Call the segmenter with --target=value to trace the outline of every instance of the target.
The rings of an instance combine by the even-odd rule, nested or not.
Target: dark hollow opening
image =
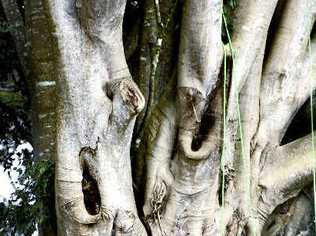
[[[281,145],[283,145],[291,142],[297,139],[305,136],[311,133],[312,132],[311,117],[311,103],[309,98],[302,106],[298,111],[289,125],[289,126],[282,140]],[[316,99],[316,95],[314,92],[313,97],[313,127],[315,131],[316,125]]]
[[[208,101],[203,112],[199,128],[196,131],[196,133],[192,141],[191,146],[192,151],[198,151],[202,146],[204,141],[208,138],[209,134],[213,131],[217,123],[215,122],[222,122],[222,109],[217,106],[222,106],[222,102],[218,102],[218,97],[221,96],[223,91],[222,88],[224,85],[221,80],[218,80],[215,86],[209,95],[208,94],[207,101]],[[220,79],[222,76],[223,71],[221,71]],[[223,67],[220,69],[223,70]]]
[[[84,196],[84,201],[86,209],[87,210],[89,214],[94,215],[98,214],[100,210],[101,200],[100,194],[96,180],[90,175],[88,167],[85,165],[83,169],[82,189]]]

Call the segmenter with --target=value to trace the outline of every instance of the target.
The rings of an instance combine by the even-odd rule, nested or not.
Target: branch
[[[168,86],[170,86],[160,101],[152,111],[148,125],[145,130],[145,135],[146,139],[142,143],[142,149],[145,153],[147,168],[146,188],[145,195],[145,203],[143,209],[145,216],[149,217],[160,212],[154,212],[154,207],[153,202],[155,202],[155,195],[159,189],[163,189],[165,195],[174,180],[170,170],[170,162],[173,154],[176,137],[176,115],[174,99],[170,99],[170,97],[175,96],[172,83]]]
[[[273,211],[275,207],[295,196],[306,186],[312,182],[313,172],[316,166],[316,158],[314,155],[312,145],[312,138],[310,134],[293,142],[280,147],[275,150],[272,150],[266,157],[264,168],[260,174],[259,185],[262,189],[262,195],[259,203],[259,207],[267,216]]]
[[[107,94],[112,100],[112,110],[111,114],[109,118],[109,126],[106,133],[110,139],[116,143],[124,144],[124,147],[127,148],[130,144],[131,136],[133,132],[134,122],[138,113],[143,109],[145,105],[145,101],[143,96],[135,83],[129,78],[120,79],[112,81],[107,84]]]
[[[315,90],[316,88],[316,79],[315,81],[316,73],[316,32],[313,32],[310,37],[310,43],[307,47],[303,64],[303,66],[301,66],[301,75],[302,81],[298,81],[297,86],[299,89],[298,93],[297,93],[299,104],[303,104],[311,95],[311,91]],[[316,5],[315,3],[315,7],[316,9]],[[314,19],[314,23],[315,25],[315,21]],[[315,15],[316,17],[316,12]]]
[[[222,21],[222,4],[220,0],[211,1],[205,0],[198,1],[192,0],[186,0],[183,7],[183,14],[181,32],[181,37],[179,53],[178,72],[178,87],[185,87],[197,89],[204,99],[212,90],[218,79],[223,54],[222,49],[221,33]]]
[[[287,4],[281,23],[281,26],[277,32],[275,45],[272,49],[263,76],[263,83],[260,102],[261,112],[261,119],[256,137],[253,141],[257,146],[252,158],[256,169],[261,165],[262,157],[264,158],[264,152],[270,148],[278,145],[292,119],[297,111],[306,100],[310,93],[311,89],[314,89],[316,84],[315,78],[316,74],[316,42],[314,34],[311,44],[312,53],[310,54],[309,49],[307,45],[315,16],[309,9],[313,8],[304,1],[292,1]],[[307,182],[310,181],[314,161],[311,153],[307,151],[303,148],[309,145],[311,151],[311,137],[307,137],[280,148],[270,158],[260,178],[258,172],[252,171],[253,180],[259,178],[259,183],[263,188],[262,196],[258,203],[258,211],[263,223],[266,221],[266,217],[274,210],[277,205],[296,195]],[[288,50],[288,44],[292,48],[296,50]],[[298,6],[305,10],[296,10]],[[253,189],[253,193],[257,193],[258,189]]]
[[[238,4],[235,14],[233,25],[234,25],[234,29],[231,41],[232,45],[231,46],[233,61],[234,59],[231,86],[229,97],[227,116],[228,120],[237,121],[237,110],[238,96],[245,83],[249,77],[253,66],[260,66],[255,63],[258,56],[264,53],[265,45],[269,26],[276,6],[278,1],[277,0],[267,1],[263,1],[241,0]]]
[[[222,62],[223,52],[221,37],[222,17],[222,1],[208,1],[204,0],[200,1],[190,0],[186,0],[183,7],[183,16],[182,21],[178,68],[178,89],[177,100],[179,124],[180,128],[179,133],[179,143],[183,153],[189,158],[194,159],[206,159],[214,148],[211,142],[207,137],[197,151],[192,149],[195,136],[198,135],[204,110],[206,112],[209,97],[215,89],[217,83]]]
[[[316,53],[315,37],[312,42],[312,58],[309,57],[308,43],[315,19],[315,14],[311,11],[312,5],[316,2],[309,0],[293,0],[286,2],[284,11],[273,42],[273,46],[268,57],[263,73],[260,102],[261,114],[261,123],[259,128],[258,139],[263,143],[268,141],[274,145],[278,145],[282,138],[291,120],[299,108],[306,100],[310,92],[310,84],[311,77],[310,72],[311,64],[313,64],[313,73],[315,73]]]
[[[115,219],[121,221],[124,217],[124,222],[115,222],[114,225],[124,224],[123,231],[131,229],[124,226],[132,227],[137,216],[136,208],[133,197],[130,161],[130,145],[136,116],[144,106],[145,102],[141,93],[131,78],[125,59],[122,38],[122,25],[125,1],[96,0],[78,1],[49,0],[50,11],[55,25],[59,49],[59,73],[60,94],[58,114],[56,186],[56,191],[58,196],[57,207],[62,213],[66,213],[65,204],[70,202],[70,219],[75,218],[80,223],[90,222],[92,217],[93,224],[100,218],[106,218],[109,229],[103,229],[107,233],[111,231],[117,208],[121,208],[131,212],[127,215],[121,214]],[[100,211],[97,216],[90,216],[84,206],[81,182],[83,173],[78,158],[82,149],[96,146],[94,157],[86,156],[84,162],[90,173],[97,183],[101,201]],[[138,222],[138,230],[144,231],[142,225]],[[80,228],[76,224],[74,232],[80,232]]]
[[[231,53],[233,64],[229,94],[228,100],[226,121],[227,123],[224,141],[225,148],[223,154],[228,173],[233,169],[249,169],[250,162],[249,153],[250,148],[248,144],[254,133],[257,125],[258,115],[258,88],[260,79],[264,53],[269,26],[277,4],[278,0],[268,1],[262,1],[242,0],[238,2],[238,6],[235,11],[233,20],[234,29],[232,38],[229,37]],[[236,141],[239,137],[248,146],[240,145],[244,158],[236,158],[236,147],[237,149]],[[256,108],[250,112],[246,109],[250,107]],[[235,159],[239,161],[234,163]],[[241,106],[238,104],[246,104]],[[245,134],[241,133],[245,130]]]
[[[260,176],[260,184],[266,188],[272,188],[277,189],[283,192],[290,192],[294,190],[303,188],[311,179],[312,175],[312,171],[315,167],[316,157],[313,156],[312,143],[312,139],[311,134],[295,141],[277,148],[274,152],[267,157],[266,163],[264,168]]]

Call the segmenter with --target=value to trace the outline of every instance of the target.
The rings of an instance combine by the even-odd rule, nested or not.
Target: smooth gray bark
[[[316,3],[312,0],[289,0],[284,3],[272,38],[270,50],[266,50],[269,29],[279,1],[260,1],[240,0],[233,17],[234,28],[230,45],[222,45],[222,1],[185,0],[182,7],[182,15],[176,72],[158,102],[153,102],[157,92],[154,82],[161,54],[150,54],[147,43],[151,41],[156,51],[162,42],[158,31],[160,20],[159,1],[149,2],[144,7],[153,11],[145,14],[149,24],[143,33],[153,28],[153,35],[142,41],[139,71],[146,74],[136,80],[145,94],[146,101],[131,77],[125,58],[122,39],[122,24],[126,1],[98,0],[45,0],[50,19],[53,23],[58,49],[55,72],[58,87],[56,173],[55,187],[59,235],[147,235],[144,226],[154,235],[260,235],[269,217],[279,205],[296,196],[311,182],[312,171],[315,165],[311,148],[310,136],[280,147],[281,139],[296,112],[309,96],[309,85],[313,90],[316,83],[310,81],[316,70],[315,36],[312,32],[316,13]],[[136,116],[147,104],[146,113],[142,116],[140,148],[136,153],[138,161],[146,162],[145,196],[143,209],[144,217],[141,222],[134,197],[130,153],[132,136]],[[228,73],[228,84],[223,84],[223,75]],[[224,61],[229,61],[228,66],[224,72]],[[311,36],[311,52],[307,47]],[[139,184],[141,174],[136,173]]]

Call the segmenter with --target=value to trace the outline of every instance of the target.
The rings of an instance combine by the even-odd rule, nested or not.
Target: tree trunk
[[[19,10],[19,8],[16,0],[1,0],[1,4],[5,14],[8,23],[11,28],[10,31],[11,34],[16,46],[16,50],[18,57],[20,61],[21,67],[25,76],[27,76],[29,72],[29,68],[27,67],[26,56],[26,51],[27,44],[25,34],[25,28],[22,15]]]
[[[239,0],[229,22],[223,15],[223,2],[219,0],[188,0],[172,3],[165,0],[160,1],[129,2],[134,8],[143,9],[143,19],[136,14],[132,21],[143,22],[143,26],[136,28],[124,27],[125,45],[128,63],[124,53],[123,34],[123,20],[126,4],[126,0],[42,0],[53,24],[58,45],[57,62],[52,70],[57,82],[58,93],[56,140],[57,144],[55,182],[58,235],[272,235],[280,233],[269,219],[272,215],[278,219],[277,209],[288,202],[293,217],[287,220],[288,227],[282,231],[282,235],[293,235],[300,232],[294,230],[310,205],[302,190],[312,183],[313,170],[315,166],[313,134],[305,136],[285,145],[280,145],[285,133],[295,114],[308,98],[315,87],[316,65],[316,36],[313,30],[316,14],[316,4],[314,0],[263,1]],[[136,116],[145,108],[136,125],[133,133]],[[132,169],[130,154],[131,148],[133,152]],[[232,33],[228,29],[228,23],[232,25]],[[139,89],[133,79],[140,85]]]

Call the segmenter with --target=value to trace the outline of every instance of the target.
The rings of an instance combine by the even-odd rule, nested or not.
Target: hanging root
[[[156,224],[158,224],[159,227],[162,235],[166,235],[163,230],[161,226],[161,214],[163,210],[165,204],[165,200],[164,202],[167,193],[166,189],[166,185],[163,183],[161,184],[155,184],[154,190],[153,193],[153,197],[151,200],[152,212],[151,216]]]

